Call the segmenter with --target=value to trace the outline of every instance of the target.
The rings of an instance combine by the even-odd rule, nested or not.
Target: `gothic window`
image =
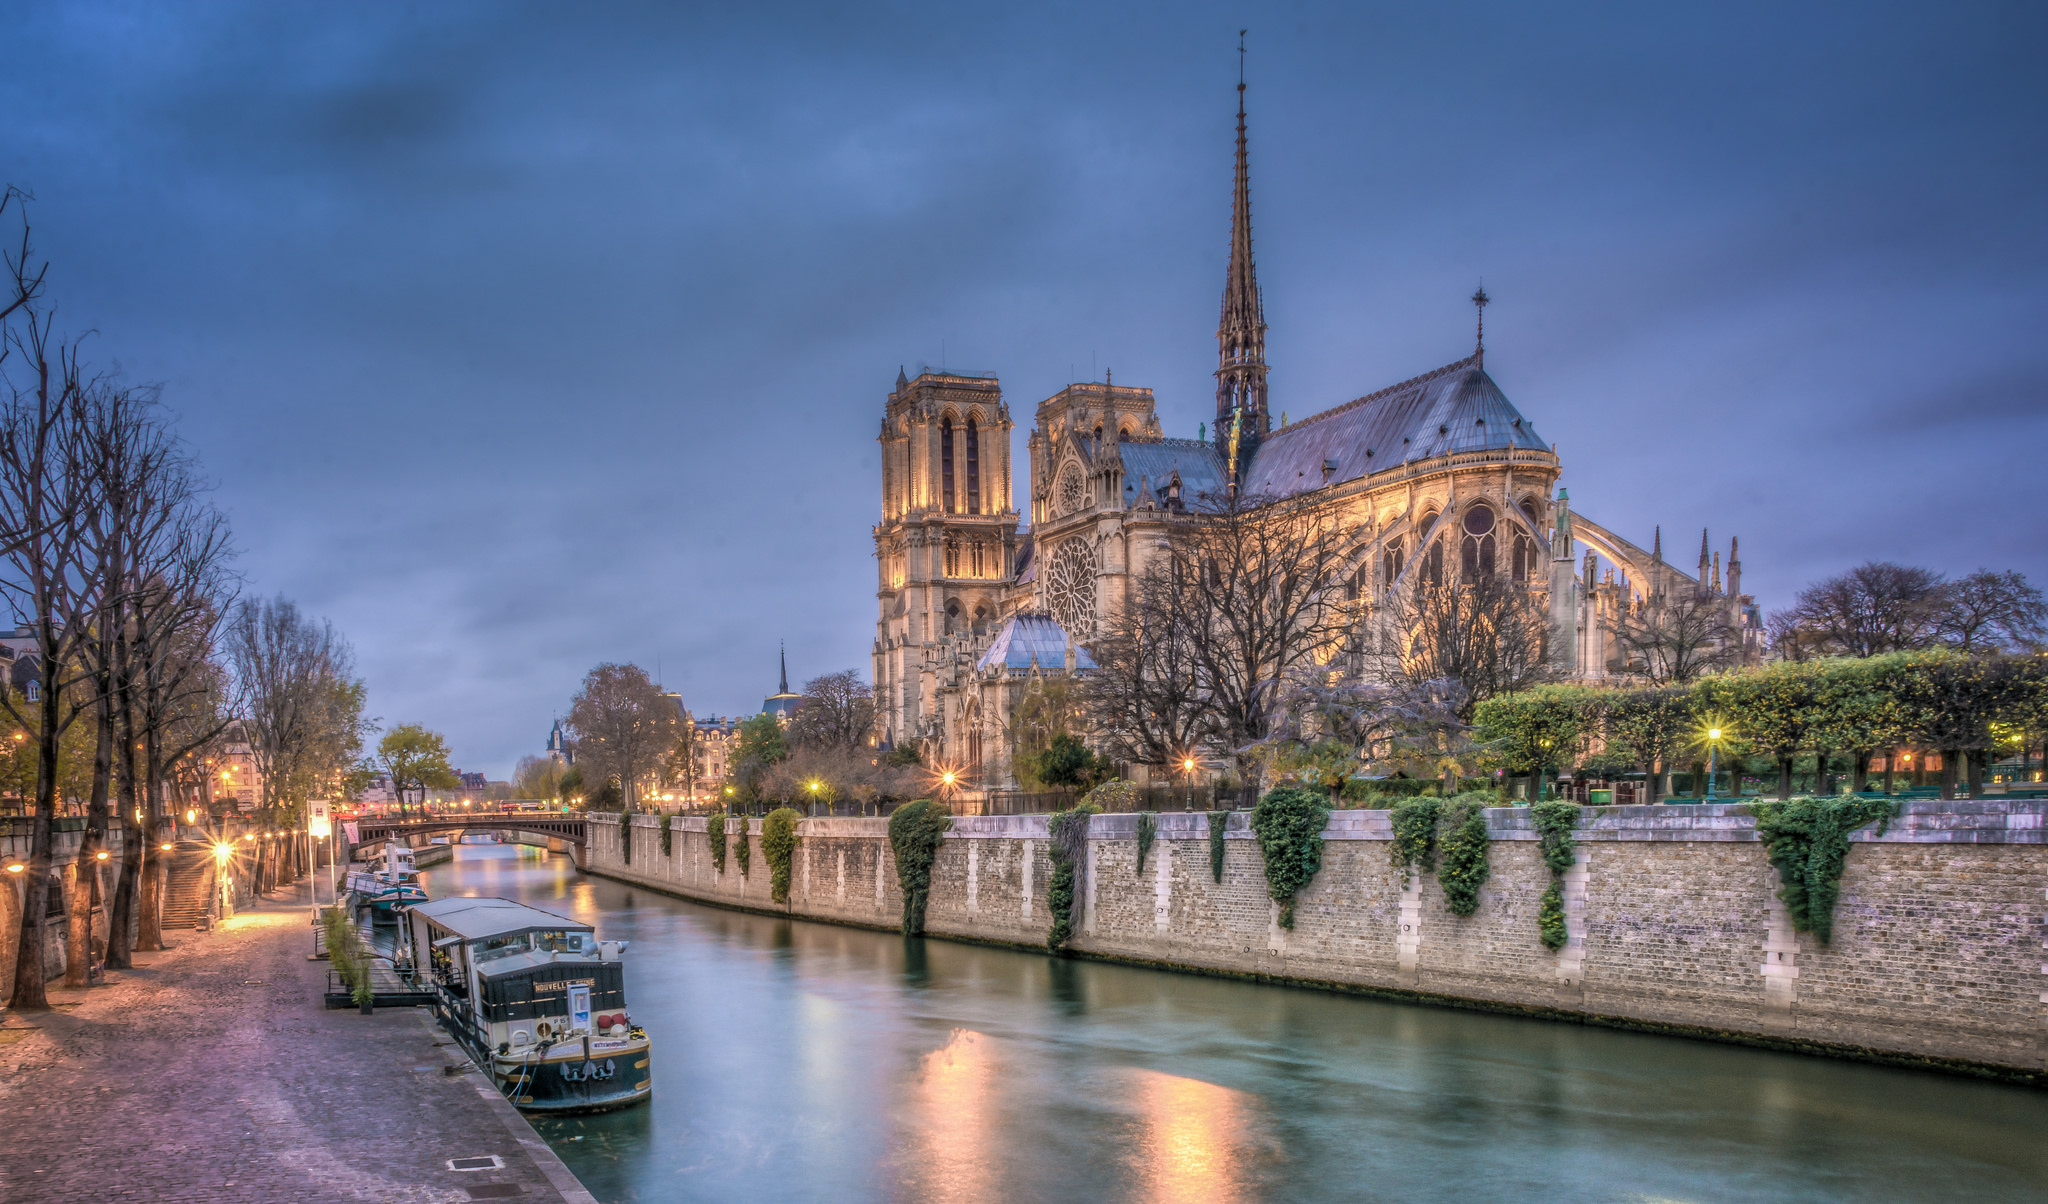
[[[978,424],[970,417],[965,430],[965,465],[967,496],[966,509],[968,513],[981,514],[981,503],[978,435]]]
[[[960,606],[957,599],[948,600],[945,615],[945,633],[949,635],[953,634],[958,623],[960,614]]]
[[[1383,579],[1387,587],[1391,588],[1400,575],[1404,564],[1402,544],[1398,538],[1386,544],[1382,557]]]
[[[1046,595],[1048,607],[1055,619],[1077,640],[1092,634],[1095,618],[1095,599],[1094,560],[1084,538],[1074,538],[1061,543],[1048,565]]]
[[[1444,540],[1437,540],[1432,543],[1424,555],[1423,576],[1429,585],[1440,587],[1444,582]]]
[[[1461,565],[1464,577],[1469,579],[1482,575],[1492,575],[1496,568],[1495,514],[1488,506],[1474,505],[1466,510],[1461,523],[1465,532],[1461,545]]]
[[[1524,497],[1519,504],[1520,508],[1533,526],[1540,525],[1536,500],[1532,497]]]
[[[942,418],[940,425],[940,448],[943,506],[944,511],[951,513],[956,509],[953,426],[951,418]]]
[[[1059,478],[1057,495],[1058,499],[1058,513],[1067,514],[1077,512],[1083,507],[1085,486],[1082,473],[1078,466],[1070,464]]]
[[[982,541],[976,540],[971,545],[971,575],[976,578],[982,578],[986,576],[984,564],[984,545]]]
[[[1514,580],[1524,581],[1533,576],[1535,565],[1535,550],[1533,541],[1523,532],[1516,531],[1513,541],[1513,555],[1512,568]]]

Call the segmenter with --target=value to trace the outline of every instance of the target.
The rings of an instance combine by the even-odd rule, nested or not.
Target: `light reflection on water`
[[[1075,1201],[1437,1200],[1989,1200],[2048,1199],[2048,1094],[1985,1082],[1704,1043],[1106,965],[720,911],[576,873],[567,858],[516,847],[462,846],[454,862],[425,871],[432,894],[505,895],[592,921],[606,938],[627,939],[629,1007],[654,1038],[655,1097],[646,1106],[594,1117],[541,1120],[537,1127],[601,1201]]]

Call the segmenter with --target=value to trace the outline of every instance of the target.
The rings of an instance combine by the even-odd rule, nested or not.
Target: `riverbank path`
[[[321,1007],[327,962],[307,960],[314,942],[304,883],[206,933],[177,931],[167,952],[138,955],[136,968],[86,990],[53,989],[50,1013],[0,1016],[0,1199],[13,1204],[84,1201],[239,1202],[317,1201],[446,1204],[482,1199],[595,1204],[569,1171],[421,1009],[391,1009],[368,1017]]]

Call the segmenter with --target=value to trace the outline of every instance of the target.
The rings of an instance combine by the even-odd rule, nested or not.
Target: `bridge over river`
[[[458,813],[397,817],[366,817],[353,821],[357,846],[371,846],[394,838],[418,844],[410,838],[449,834],[459,840],[459,833],[471,831],[496,831],[555,852],[571,852],[580,868],[584,863],[587,827],[581,814],[539,811],[467,810]]]

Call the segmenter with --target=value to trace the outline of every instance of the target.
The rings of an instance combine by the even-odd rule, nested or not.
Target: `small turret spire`
[[[789,692],[786,662],[786,642],[779,640],[780,678],[779,693],[786,696]]]
[[[1483,368],[1483,310],[1490,302],[1490,298],[1484,289],[1482,282],[1470,299],[1477,312],[1477,332],[1474,361]]]

